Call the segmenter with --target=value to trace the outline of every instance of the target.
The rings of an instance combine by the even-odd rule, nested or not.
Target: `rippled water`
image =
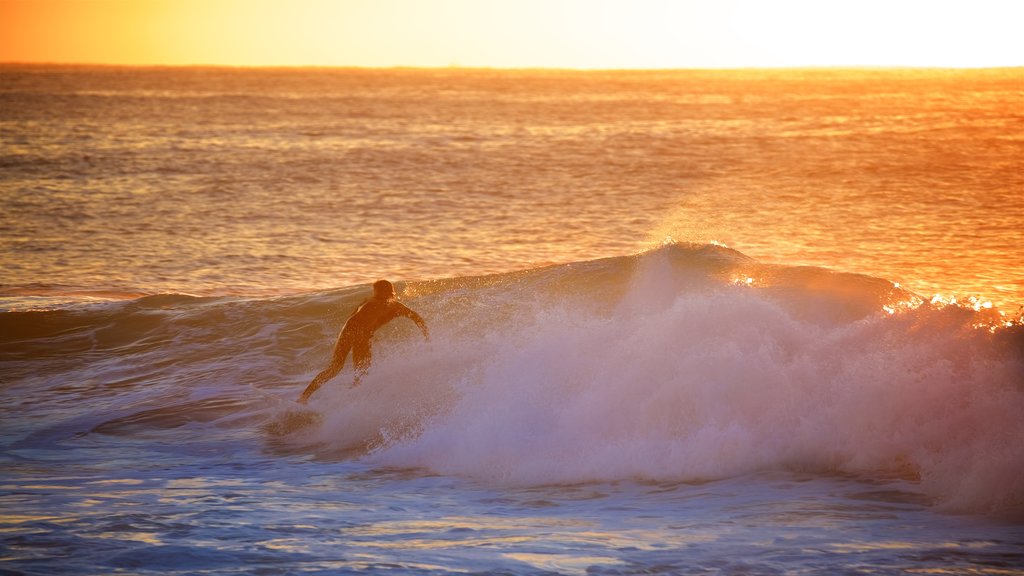
[[[986,71],[568,72],[55,68],[4,68],[0,85],[3,286],[64,287],[151,292],[268,294],[343,286],[385,277],[426,279],[516,270],[541,264],[624,254],[652,247],[668,236],[685,241],[720,241],[767,262],[819,265],[883,277],[931,294],[978,296],[1013,309],[1024,303],[1024,280],[1019,263],[1024,239],[1024,100],[1021,69]]]
[[[321,465],[314,476],[299,479],[281,470],[281,460],[266,463],[257,483],[250,473],[219,472],[214,478],[190,475],[155,481],[115,478],[104,482],[66,476],[48,480],[45,490],[66,492],[62,505],[81,510],[69,518],[41,510],[29,524],[35,532],[7,540],[8,563],[40,573],[297,573],[485,573],[546,574],[815,573],[844,571],[876,573],[928,572],[997,574],[1020,573],[1020,528],[989,526],[973,520],[939,518],[888,485],[879,486],[842,478],[826,479],[762,477],[700,485],[607,485],[496,491],[450,479],[384,472],[368,476],[343,465]],[[31,510],[36,499],[23,495],[18,507]]]
[[[1024,445],[1024,335],[1016,307],[1024,303],[1021,72],[997,71],[568,72],[429,70],[281,70],[6,67],[0,73],[0,380],[0,573],[289,574],[301,573],[722,574],[923,573],[1021,574],[1024,563]],[[404,302],[424,315],[434,336],[428,344],[402,319],[380,331],[370,374],[354,389],[349,369],[321,389],[307,408],[292,401],[327,361],[337,330],[379,276],[396,280]]]

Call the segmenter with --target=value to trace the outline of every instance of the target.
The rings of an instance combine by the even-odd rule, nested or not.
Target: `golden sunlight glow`
[[[0,61],[178,65],[197,64],[287,66],[430,66],[588,68],[698,68],[802,66],[906,66],[985,67],[1024,65],[1024,46],[1016,29],[1024,19],[1024,2],[992,0],[949,2],[941,0],[706,0],[33,0],[0,0]]]

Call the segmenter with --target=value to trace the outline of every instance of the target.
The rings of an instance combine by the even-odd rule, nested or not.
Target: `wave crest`
[[[132,434],[154,426],[182,438],[192,426],[253,427],[278,449],[339,457],[363,457],[383,466],[415,467],[502,483],[529,485],[625,480],[694,481],[779,469],[905,478],[951,509],[986,512],[1024,509],[1024,444],[1024,327],[988,309],[928,302],[886,280],[816,268],[762,264],[721,246],[670,244],[646,253],[475,278],[457,278],[400,285],[404,299],[430,322],[434,341],[424,345],[411,325],[398,320],[381,331],[374,366],[359,388],[350,388],[347,370],[314,398],[315,418],[297,418],[287,406],[325,362],[344,318],[370,291],[365,287],[263,300],[159,296],[69,310],[2,314],[0,350],[13,380],[48,377],[82,382],[62,389],[88,398],[133,392],[80,424],[97,433]],[[203,406],[202,418],[181,418],[177,411],[193,411]]]

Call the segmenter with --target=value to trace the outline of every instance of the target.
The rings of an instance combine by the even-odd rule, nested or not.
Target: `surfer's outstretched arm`
[[[399,303],[400,309],[400,314],[412,320],[421,330],[425,339],[429,340],[429,330],[423,318],[417,313],[406,306]]]

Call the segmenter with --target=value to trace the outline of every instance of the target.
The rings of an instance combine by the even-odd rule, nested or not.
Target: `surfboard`
[[[318,425],[322,422],[323,416],[318,412],[308,409],[289,409],[274,418],[266,427],[267,431],[271,434],[277,436],[283,436]]]

